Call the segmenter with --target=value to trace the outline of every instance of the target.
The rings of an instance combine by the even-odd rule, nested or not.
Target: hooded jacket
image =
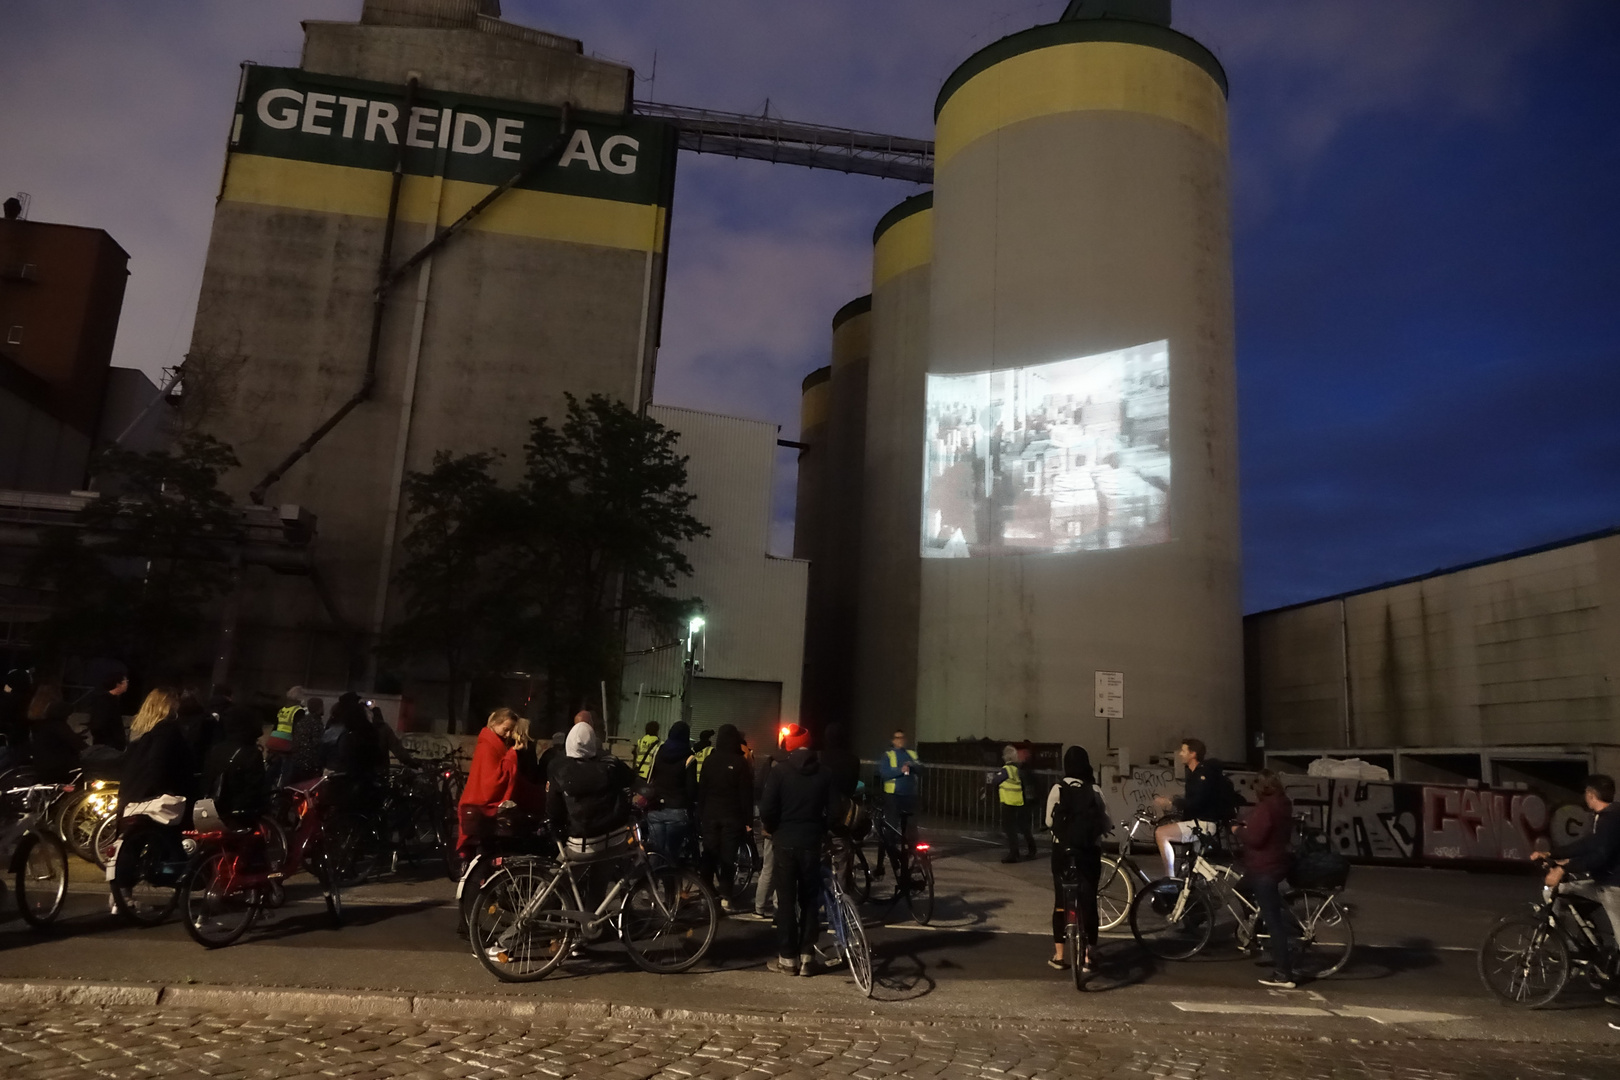
[[[691,809],[696,801],[697,787],[696,766],[693,760],[688,724],[681,720],[672,726],[668,738],[657,752],[649,777],[649,784],[658,796],[658,808],[669,810]]]
[[[637,779],[631,768],[617,758],[600,755],[600,745],[593,728],[584,722],[574,725],[566,740],[567,758],[556,768],[547,792],[547,815],[555,837],[592,837],[604,835],[628,824],[630,819],[628,788]]]
[[[748,821],[752,820],[754,799],[752,768],[743,753],[740,734],[732,724],[722,725],[717,734],[713,752],[708,757],[698,785],[697,805],[700,821]]]
[[[778,847],[801,848],[819,847],[833,810],[834,792],[832,773],[823,768],[813,749],[800,748],[789,755],[786,761],[771,770],[765,786],[760,805],[761,823]]]

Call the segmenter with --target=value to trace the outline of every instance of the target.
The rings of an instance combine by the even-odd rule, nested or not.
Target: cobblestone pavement
[[[759,1080],[834,1076],[868,1080],[986,1080],[1113,1077],[1189,1080],[1220,1076],[1314,1080],[1425,1080],[1575,1077],[1608,1080],[1620,1075],[1609,1048],[1439,1041],[1304,1040],[1278,1036],[1215,1034],[1162,1026],[1123,1028],[899,1025],[817,1020],[788,1025],[587,1021],[542,1024],[222,1014],[170,1008],[52,1007],[0,1008],[0,1075],[10,1080],[106,1077],[114,1080],[334,1076],[348,1080],[535,1077],[592,1080]]]

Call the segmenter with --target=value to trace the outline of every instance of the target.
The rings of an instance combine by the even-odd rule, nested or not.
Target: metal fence
[[[918,784],[917,814],[921,817],[936,819],[959,825],[987,829],[1000,828],[998,797],[985,782],[994,770],[981,766],[929,764],[924,763],[917,772]],[[1042,807],[1051,785],[1061,778],[1061,772],[1025,769],[1027,800]],[[875,779],[876,762],[862,762]],[[871,790],[881,791],[881,781],[873,780]]]

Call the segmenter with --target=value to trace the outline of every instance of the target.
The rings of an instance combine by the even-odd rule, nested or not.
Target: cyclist
[[[891,748],[882,755],[878,763],[878,771],[889,810],[904,836],[908,819],[914,811],[918,781],[917,774],[921,763],[917,755],[906,746],[906,733],[902,730],[895,730],[891,739]]]
[[[1555,863],[1546,874],[1545,885],[1559,886],[1569,872],[1587,875],[1591,880],[1565,884],[1563,892],[1584,897],[1602,905],[1609,919],[1616,941],[1620,943],[1620,805],[1615,804],[1616,784],[1610,776],[1593,773],[1584,782],[1584,803],[1593,814],[1590,833],[1567,844],[1553,846],[1551,853]],[[1612,1006],[1620,1006],[1620,994],[1609,994],[1604,1000]],[[1620,1031],[1620,1024],[1610,1022],[1610,1027]]]
[[[1269,988],[1295,989],[1296,981],[1292,966],[1288,927],[1293,920],[1287,915],[1281,893],[1281,886],[1289,870],[1289,846],[1292,828],[1292,805],[1277,774],[1267,768],[1258,774],[1254,790],[1258,801],[1240,827],[1243,844],[1242,866],[1245,872],[1243,882],[1253,893],[1260,915],[1268,931],[1274,971],[1270,977],[1260,979],[1260,984]]]
[[[222,715],[220,735],[210,747],[203,763],[201,791],[213,799],[221,819],[235,827],[251,826],[267,809],[269,793],[265,763],[257,742],[261,733],[259,721],[245,709],[231,706]]]
[[[659,736],[660,726],[657,721],[649,721],[645,726],[643,735],[637,742],[633,759],[633,767],[636,774],[643,780],[648,779],[656,753],[661,745]]]
[[[650,848],[673,861],[684,862],[689,856],[692,838],[691,810],[695,801],[697,782],[688,723],[679,721],[671,726],[668,739],[657,749],[647,780],[653,792],[652,806],[647,813],[648,844]]]
[[[1208,835],[1216,835],[1220,824],[1229,821],[1235,812],[1236,793],[1218,763],[1207,760],[1207,749],[1203,741],[1190,737],[1182,741],[1176,756],[1185,771],[1184,794],[1174,800],[1161,795],[1154,796],[1154,805],[1160,809],[1173,812],[1178,819],[1160,825],[1155,831],[1155,838],[1164,860],[1167,876],[1175,875],[1175,859],[1172,843],[1190,843],[1196,829]]]
[[[587,721],[577,721],[566,738],[566,760],[556,768],[547,791],[547,814],[555,837],[587,840],[604,837],[630,824],[631,812],[628,790],[636,778],[630,767],[615,757],[601,753],[600,742],[594,727]]]
[[[1072,872],[1079,884],[1076,902],[1088,945],[1082,964],[1087,971],[1092,970],[1099,933],[1097,890],[1101,875],[1101,839],[1113,830],[1104,799],[1096,783],[1088,752],[1082,746],[1071,746],[1064,754],[1064,777],[1049,790],[1042,819],[1052,833],[1053,844],[1051,857],[1054,891],[1053,919],[1054,953],[1047,965],[1060,970],[1067,966],[1063,948],[1068,919],[1064,893],[1064,878]]]
[[[778,951],[777,969],[785,974],[805,976],[813,975],[814,954],[811,947],[819,934],[818,915],[821,887],[821,850],[836,799],[831,771],[823,769],[811,745],[810,732],[794,724],[782,741],[788,759],[770,772],[760,804],[761,821],[766,835],[771,836],[777,904],[776,924]]]
[[[1002,859],[1002,863],[1015,863],[1019,861],[1018,837],[1021,832],[1027,843],[1030,860],[1036,856],[1035,843],[1025,807],[1024,781],[1018,762],[1018,751],[1013,745],[1006,745],[1002,752],[1003,768],[989,774],[986,779],[986,786],[994,790],[1000,805],[1000,818],[1009,849],[1008,855]]]

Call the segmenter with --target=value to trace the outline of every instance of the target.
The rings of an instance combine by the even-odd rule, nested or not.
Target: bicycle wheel
[[[1065,939],[1065,950],[1076,991],[1083,991],[1086,979],[1084,964],[1084,954],[1085,944],[1078,924],[1071,922],[1066,926]]]
[[[835,933],[849,969],[863,996],[871,997],[873,985],[873,973],[870,949],[857,906],[852,897],[840,891],[834,894],[834,904],[835,912],[831,913],[837,920]]]
[[[718,905],[713,894],[696,873],[678,866],[645,870],[626,898],[622,912],[622,939],[633,961],[644,970],[657,973],[676,973],[688,970],[700,960],[713,942],[718,924]]]
[[[187,876],[181,890],[179,902],[189,937],[209,949],[227,946],[239,939],[253,923],[260,911],[261,895],[257,888],[237,888],[234,883],[240,864],[239,857],[214,851],[198,861]]]
[[[86,790],[75,797],[62,813],[62,835],[70,852],[87,861],[95,861],[95,835],[100,824],[112,814],[116,807],[116,794],[106,795],[99,791]]]
[[[14,857],[16,866],[15,889],[19,913],[32,927],[41,928],[49,926],[61,912],[67,888],[68,868],[66,846],[53,836],[30,833],[23,838]]]
[[[374,873],[382,857],[381,842],[370,822],[356,814],[341,814],[321,824],[322,841],[321,846],[327,868],[332,872],[334,883],[344,888],[351,888],[364,882]]]
[[[111,860],[118,841],[118,820],[116,816],[108,816],[100,821],[95,832],[92,850],[95,863],[104,870]]]
[[[902,890],[903,883],[895,869],[894,852],[886,845],[879,841],[870,864],[869,885],[866,898],[872,903],[885,906],[892,905],[898,898]]]
[[[1548,924],[1544,917],[1510,916],[1499,921],[1488,934],[1479,951],[1477,961],[1479,974],[1486,987],[1503,1003],[1531,1008],[1544,1006],[1552,1002],[1563,989],[1570,976],[1570,958],[1562,933]]]
[[[1144,887],[1133,900],[1129,917],[1132,933],[1138,943],[1152,955],[1166,960],[1183,960],[1194,956],[1208,944],[1213,931],[1216,916],[1212,903],[1204,890],[1179,878],[1161,878]]]
[[[935,881],[931,858],[925,851],[913,851],[908,868],[906,886],[908,905],[916,923],[925,926],[929,924],[934,910],[935,892]]]
[[[863,904],[871,901],[872,883],[872,875],[863,850],[859,845],[851,844],[849,848],[849,856],[840,884],[845,894],[858,904]]]
[[[1341,971],[1350,960],[1354,947],[1353,929],[1347,912],[1335,894],[1321,891],[1303,890],[1290,900],[1290,912],[1299,925],[1301,932],[1300,940],[1289,943],[1295,973],[1309,979],[1327,978]]]
[[[1097,901],[1100,920],[1099,931],[1111,931],[1125,923],[1137,891],[1135,878],[1116,856],[1104,855],[1102,859],[1101,874],[1097,891]]]
[[[264,857],[268,866],[273,870],[280,871],[286,866],[288,852],[288,834],[284,826],[271,815],[260,816],[257,825],[265,846]]]
[[[561,880],[547,892],[557,872],[542,863],[509,861],[484,881],[472,906],[469,933],[472,950],[486,970],[505,982],[527,982],[539,980],[556,968],[569,953],[580,933],[578,924],[558,914],[565,910]]]
[[[743,904],[753,895],[755,882],[760,868],[760,855],[751,833],[744,832],[736,853],[735,869],[729,899],[735,904]]]
[[[166,837],[157,835],[155,830],[137,828],[119,844],[111,885],[114,906],[123,917],[144,927],[162,924],[176,908],[179,898],[179,884],[183,880],[184,866],[183,852],[176,852]]]

